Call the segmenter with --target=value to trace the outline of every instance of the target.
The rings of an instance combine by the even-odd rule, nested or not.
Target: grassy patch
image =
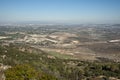
[[[74,59],[74,57],[72,55],[62,54],[58,52],[53,51],[49,51],[48,54],[55,57],[62,59]]]

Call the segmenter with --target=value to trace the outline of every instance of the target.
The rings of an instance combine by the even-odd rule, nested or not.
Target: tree
[[[38,74],[35,70],[35,69],[30,66],[25,64],[26,65],[17,65],[13,67],[8,69],[8,70],[5,71],[6,80],[33,80],[37,79],[38,75]]]

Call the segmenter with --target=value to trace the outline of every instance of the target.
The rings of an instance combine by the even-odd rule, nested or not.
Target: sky
[[[71,23],[75,24],[88,23],[108,23],[120,23],[120,0],[0,0],[0,21],[1,23],[14,22],[36,22],[34,21],[41,22],[59,23]]]

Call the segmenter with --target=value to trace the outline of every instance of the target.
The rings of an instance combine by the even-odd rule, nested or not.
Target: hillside
[[[56,77],[59,80],[76,80],[81,79],[79,80],[86,79],[84,80],[91,79],[100,79],[104,78],[109,79],[112,77],[116,78],[120,78],[120,65],[119,63],[107,62],[92,62],[76,60],[68,59],[60,59],[56,57],[54,57],[54,58],[47,53],[42,51],[38,51],[35,49],[34,49],[31,51],[36,53],[31,53],[28,51],[20,51],[16,45],[11,45],[9,46],[0,46],[0,63],[4,65],[11,66],[7,68],[13,67],[17,65],[29,64],[29,65],[33,66],[36,71],[37,72],[41,72],[41,71],[46,74],[49,75]],[[8,69],[4,70],[2,71],[5,71],[10,70]],[[53,80],[52,78],[51,80]]]

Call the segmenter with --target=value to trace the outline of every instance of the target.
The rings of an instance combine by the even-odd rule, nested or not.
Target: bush
[[[38,75],[38,74],[35,70],[35,69],[30,66],[25,64],[26,65],[17,65],[13,67],[8,69],[8,70],[5,71],[6,80],[32,80],[37,79]]]

